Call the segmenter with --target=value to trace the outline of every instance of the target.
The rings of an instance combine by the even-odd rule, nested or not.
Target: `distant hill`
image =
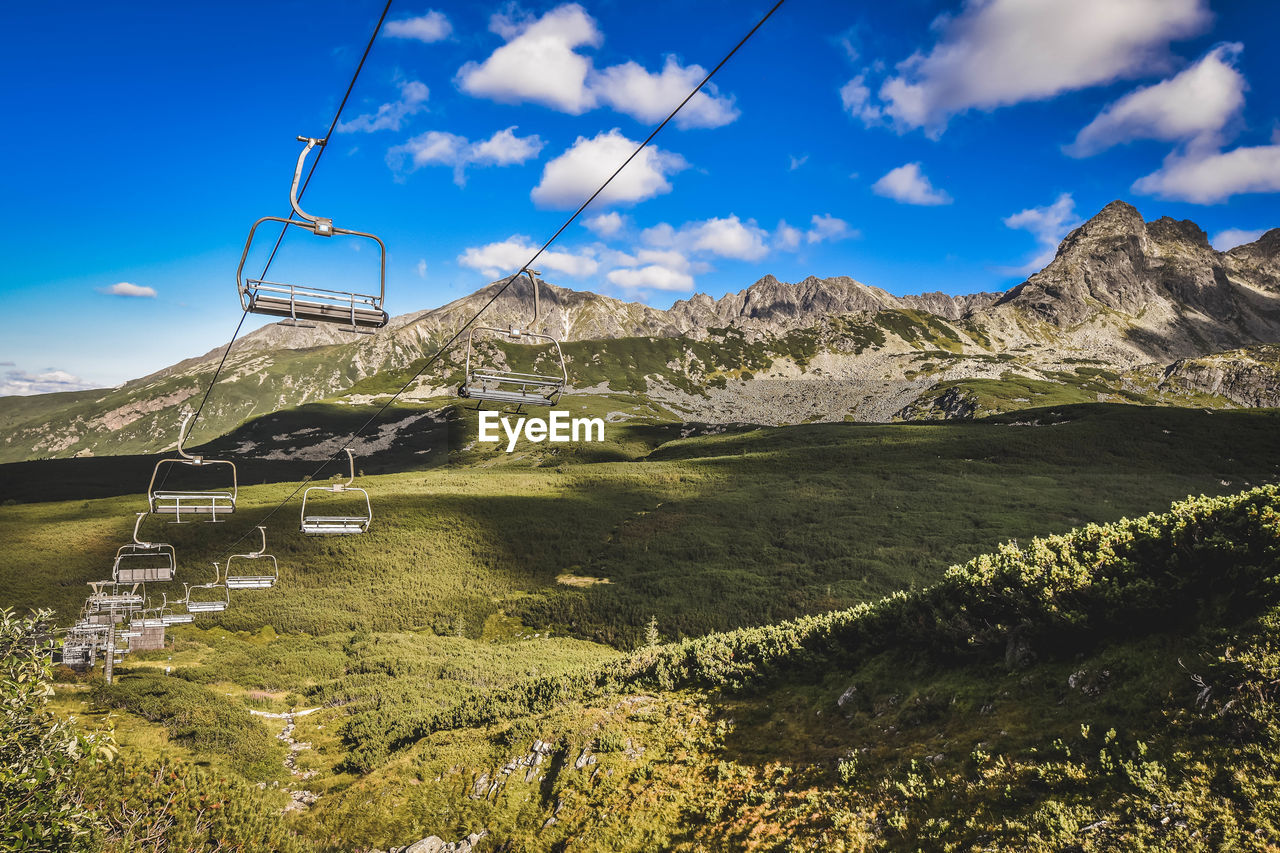
[[[1103,400],[1195,406],[1280,405],[1271,361],[1248,356],[1248,348],[1280,342],[1280,228],[1253,243],[1218,253],[1195,223],[1162,218],[1148,223],[1128,204],[1116,200],[1065,238],[1051,264],[1005,294],[894,296],[845,276],[785,283],[768,274],[744,290],[714,300],[702,293],[664,310],[544,283],[542,301],[545,329],[565,343],[572,385],[580,392],[625,392],[658,403],[677,419],[757,423],[957,417],[1052,403]],[[366,402],[397,389],[424,358],[456,332],[502,285],[498,282],[439,308],[398,316],[374,335],[355,338],[335,328],[298,329],[269,325],[237,341],[200,424],[198,440],[219,436],[256,417],[313,401]],[[96,454],[157,452],[172,443],[180,411],[196,403],[223,352],[218,349],[112,389],[0,399],[0,461]],[[499,327],[524,322],[533,311],[530,285],[519,280],[492,303],[482,322]],[[409,391],[410,401],[449,395],[460,379],[462,352],[456,349]],[[1248,362],[1252,393],[1236,393],[1233,383],[1208,381],[1189,362],[1212,355],[1219,371]],[[494,358],[517,358],[516,347],[489,352]]]

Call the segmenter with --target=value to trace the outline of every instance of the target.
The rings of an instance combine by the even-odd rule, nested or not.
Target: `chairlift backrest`
[[[92,592],[86,602],[89,613],[100,615],[104,614],[117,617],[141,608],[144,598],[138,591],[138,584],[126,585],[117,583],[113,580],[89,582]]]
[[[118,549],[113,567],[113,579],[118,583],[168,582],[173,579],[176,568],[176,556],[173,546],[168,544],[144,542],[138,538],[140,525],[147,512],[138,512],[133,533],[133,543],[127,543]]]
[[[303,493],[300,530],[305,534],[314,535],[342,535],[361,534],[367,532],[372,518],[372,507],[367,491],[351,485],[355,477],[354,458],[351,449],[345,449],[349,459],[350,473],[346,483],[338,483],[328,486],[309,486]],[[362,513],[343,515],[330,515],[308,514],[308,501],[312,492],[322,492],[334,494],[357,493],[363,497],[364,509]]]
[[[473,326],[468,333],[464,380],[458,391],[460,397],[509,405],[555,406],[567,386],[567,368],[559,341],[553,337],[536,331],[540,318],[540,304],[537,271],[526,269],[514,276],[526,275],[531,283],[534,296],[534,313],[530,325],[523,329],[513,325],[506,329],[483,326]],[[530,373],[481,364],[478,342],[491,335],[515,344],[551,346],[556,369],[546,373]]]
[[[187,453],[183,445],[194,413],[188,413],[183,419],[177,444],[178,457],[157,461],[148,490],[149,508],[150,513],[175,515],[175,522],[181,522],[183,513],[209,516],[209,521],[218,521],[218,514],[230,514],[235,511],[238,489],[238,478],[235,464],[227,460],[207,459]],[[230,474],[230,489],[185,489],[165,488],[161,473],[165,472],[166,476],[177,467],[198,468],[211,466],[228,467]]]
[[[318,322],[341,324],[346,331],[370,333],[370,329],[386,326],[389,317],[384,309],[386,268],[386,251],[382,240],[373,234],[335,227],[331,219],[308,214],[300,208],[297,195],[303,167],[308,154],[313,148],[325,146],[327,140],[298,136],[298,141],[306,143],[297,160],[290,192],[290,203],[296,218],[263,217],[255,222],[246,241],[236,275],[237,285],[243,309],[247,312],[287,318],[280,324],[309,327]],[[378,245],[380,270],[377,294],[370,294],[254,279],[244,279],[244,268],[258,227],[266,222],[280,222],[287,229],[291,226],[325,238],[338,235],[359,237],[374,241]]]
[[[271,588],[278,578],[278,566],[275,556],[265,553],[266,549],[265,527],[258,526],[261,536],[261,547],[256,551],[245,554],[232,555],[228,558],[224,582],[228,589],[262,589]]]

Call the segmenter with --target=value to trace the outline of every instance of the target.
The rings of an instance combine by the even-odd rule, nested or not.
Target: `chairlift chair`
[[[185,593],[185,603],[188,613],[193,614],[215,613],[225,611],[229,604],[229,591],[225,584],[221,582],[221,568],[219,563],[215,562],[215,578],[213,582],[206,584],[184,585]],[[192,597],[193,593],[198,594],[196,598]]]
[[[554,337],[534,331],[539,325],[540,305],[537,271],[526,268],[514,276],[527,275],[532,285],[534,296],[534,313],[530,327],[523,329],[513,325],[506,329],[480,326],[475,326],[468,332],[465,377],[458,391],[461,398],[512,405],[555,406],[567,385],[567,369],[560,344]],[[494,335],[513,343],[527,345],[551,345],[559,370],[551,373],[528,373],[480,366],[478,357],[476,332],[483,336]]]
[[[105,580],[88,583],[93,591],[86,602],[89,614],[106,615],[113,617],[140,609],[143,603],[143,595],[137,591],[139,584],[127,585]]]
[[[227,589],[270,589],[278,579],[278,566],[275,556],[265,553],[266,549],[265,527],[259,526],[262,544],[259,550],[246,554],[233,555],[228,558],[224,580]],[[236,569],[240,570],[237,575]]]
[[[113,578],[117,583],[162,582],[172,581],[176,569],[176,556],[173,546],[168,544],[143,542],[139,538],[140,524],[147,513],[139,511],[135,525],[132,543],[125,544],[118,549],[113,568]]]
[[[61,663],[67,666],[88,666],[92,662],[93,648],[92,644],[72,640],[69,636],[64,642],[61,651]]]
[[[328,486],[313,486],[306,489],[303,494],[301,513],[301,532],[310,535],[345,535],[365,533],[369,528],[372,516],[372,509],[367,491],[351,485],[355,477],[354,458],[351,450],[347,449],[350,468],[350,475],[346,483],[338,483]],[[349,515],[307,515],[309,495],[314,492],[325,492],[335,494],[341,494],[349,492],[358,493],[364,498],[365,511],[363,514]]]
[[[385,326],[389,317],[384,309],[386,253],[382,240],[373,234],[335,227],[331,219],[310,215],[300,208],[297,195],[303,167],[308,154],[313,148],[325,146],[327,140],[297,136],[298,141],[307,143],[297,159],[290,194],[291,207],[297,218],[264,217],[254,222],[244,248],[236,276],[242,307],[248,312],[286,318],[280,325],[314,327],[315,322],[340,324],[345,331],[372,334],[371,330]],[[377,295],[284,283],[244,277],[244,268],[257,228],[265,222],[280,222],[287,229],[292,226],[325,238],[337,235],[359,237],[374,241],[379,249],[380,277]]]
[[[234,512],[238,493],[238,478],[235,464],[229,460],[206,459],[202,456],[193,456],[185,451],[183,445],[194,413],[189,413],[182,422],[177,446],[178,458],[163,459],[157,462],[148,490],[149,508],[150,513],[174,515],[176,523],[181,523],[183,513],[208,515],[210,521],[219,521],[218,514],[230,514]],[[170,470],[174,466],[198,467],[211,466],[225,466],[231,469],[231,486],[229,490],[187,489],[164,489],[161,472]]]
[[[160,619],[166,627],[178,624],[188,624],[194,622],[194,615],[185,607],[185,601],[175,602],[184,608],[180,611],[174,609],[174,605],[170,605],[167,601],[167,593],[162,596],[162,603],[159,614]]]

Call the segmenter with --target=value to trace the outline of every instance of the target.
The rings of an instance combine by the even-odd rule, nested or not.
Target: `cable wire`
[[[525,270],[532,266],[546,250],[638,155],[643,151],[656,136],[738,51],[782,5],[785,0],[778,0],[763,16],[645,139],[619,167],[593,192],[516,273],[509,277],[481,308],[402,385],[384,404],[347,438],[343,445],[301,481],[292,492],[254,525],[251,530],[263,525],[293,499],[331,463],[347,450],[355,439],[376,420],[434,363],[440,359]],[[228,546],[228,552],[249,536],[247,532]]]

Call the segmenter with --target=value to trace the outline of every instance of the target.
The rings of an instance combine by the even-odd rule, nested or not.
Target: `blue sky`
[[[1146,215],[1194,219],[1223,247],[1280,223],[1280,7],[1268,0],[967,0],[865,4],[788,0],[682,119],[657,137],[656,150],[624,172],[614,197],[588,210],[539,265],[549,281],[664,307],[699,290],[719,297],[770,273],[785,281],[843,274],[893,292],[1005,290],[1039,266],[1064,232],[1117,197],[1131,201]],[[180,3],[151,2],[27,4],[7,10],[0,53],[7,132],[0,136],[0,237],[7,263],[0,277],[0,302],[9,320],[0,350],[0,395],[110,385],[209,350],[227,340],[240,314],[233,276],[248,228],[258,216],[285,215],[297,134],[323,134],[381,8],[381,2]],[[388,245],[388,309],[394,314],[438,306],[517,268],[589,191],[769,6],[736,2],[427,3],[396,0],[303,206],[346,227],[378,233]],[[326,268],[367,275],[370,256],[333,243],[319,261],[306,242],[289,242],[272,275],[320,284]]]

